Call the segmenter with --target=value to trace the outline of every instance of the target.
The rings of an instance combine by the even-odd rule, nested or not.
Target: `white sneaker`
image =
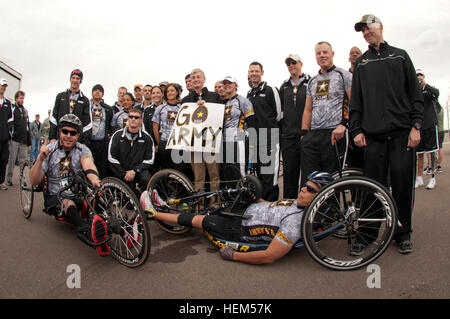
[[[429,181],[426,187],[426,189],[430,190],[435,188],[436,184],[436,180],[435,177],[432,177]]]
[[[418,176],[416,177],[415,188],[417,188],[424,185],[424,182],[422,176]]]

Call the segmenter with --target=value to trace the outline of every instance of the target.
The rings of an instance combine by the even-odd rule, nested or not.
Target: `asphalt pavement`
[[[450,229],[450,144],[444,146],[444,172],[437,175],[437,187],[433,190],[427,190],[423,187],[417,190],[413,220],[413,254],[400,255],[395,244],[391,244],[387,251],[369,267],[349,272],[332,271],[321,266],[312,260],[304,248],[295,250],[279,261],[270,265],[256,266],[222,260],[217,251],[200,231],[194,230],[181,236],[165,233],[154,222],[150,222],[151,236],[151,255],[144,265],[136,269],[126,268],[109,257],[103,258],[98,256],[94,249],[88,247],[78,240],[71,225],[58,222],[41,212],[43,205],[42,194],[35,195],[33,215],[30,220],[25,220],[20,210],[18,192],[17,169],[15,174],[14,185],[5,191],[0,191],[1,218],[0,245],[0,298],[75,299],[95,298],[108,299],[231,299],[340,299],[344,298],[383,299],[437,298],[446,299],[450,297],[450,269],[449,265]],[[75,282],[72,276],[76,271],[81,274]],[[375,283],[373,274],[379,275]]]

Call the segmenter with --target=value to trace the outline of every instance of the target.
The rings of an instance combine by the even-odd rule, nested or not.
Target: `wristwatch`
[[[413,122],[413,127],[417,130],[421,130],[421,124],[417,122],[415,122],[414,124]]]

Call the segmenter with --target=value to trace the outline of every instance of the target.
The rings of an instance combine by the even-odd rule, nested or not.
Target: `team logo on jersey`
[[[176,111],[168,111],[167,114],[166,124],[171,125],[173,124],[176,118],[178,112]]]
[[[69,174],[70,170],[72,167],[72,157],[70,154],[69,156],[65,156],[61,158],[58,164],[58,168],[59,174],[60,177],[65,176],[66,176]]]
[[[281,207],[287,207],[292,206],[292,204],[296,201],[292,199],[286,199],[284,200],[279,200],[275,202],[269,204],[268,208]]]
[[[101,109],[94,109],[92,115],[93,121],[98,122],[102,122],[103,120],[103,113]]]
[[[317,82],[315,98],[317,100],[328,100],[329,98],[330,82],[332,81],[329,79],[325,80],[322,80]]]
[[[203,123],[208,117],[208,110],[205,106],[201,105],[203,106],[199,106],[194,112],[192,116],[192,121],[197,124]]]
[[[225,107],[224,114],[224,121],[228,122],[232,120],[232,111],[233,105],[229,105]]]

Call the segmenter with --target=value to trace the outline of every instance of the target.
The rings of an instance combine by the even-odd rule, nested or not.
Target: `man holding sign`
[[[206,169],[208,172],[210,183],[210,190],[215,191],[219,189],[220,178],[219,165],[211,156],[206,162],[203,156],[204,153],[198,152],[193,152],[191,155],[191,165],[194,175],[194,186],[195,190],[204,191],[204,187],[206,176]],[[208,91],[208,90],[204,85],[206,79],[204,73],[201,69],[194,69],[190,75],[192,90],[189,95],[183,98],[181,102],[182,104],[189,103],[197,103],[201,104],[205,102],[212,103],[223,103],[217,93]]]

